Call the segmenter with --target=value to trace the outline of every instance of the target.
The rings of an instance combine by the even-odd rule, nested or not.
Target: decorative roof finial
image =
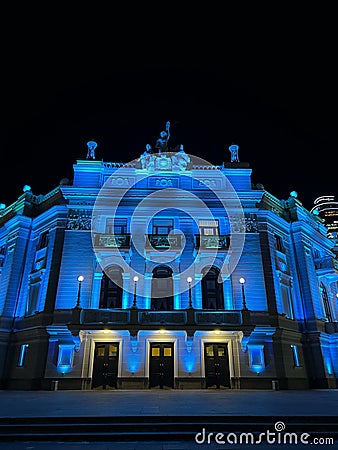
[[[229,145],[229,150],[231,153],[231,162],[240,162],[239,158],[238,153],[239,146],[234,144],[233,143],[230,147]]]
[[[95,159],[95,150],[98,144],[95,141],[91,140],[87,142],[87,146],[88,148],[86,159]]]

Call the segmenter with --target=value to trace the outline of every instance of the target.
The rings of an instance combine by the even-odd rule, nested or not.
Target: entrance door
[[[161,390],[165,387],[174,388],[174,343],[150,343],[150,365],[149,384],[149,388],[155,387],[159,387]]]
[[[229,366],[228,349],[227,344],[223,343],[206,343],[204,346],[205,368],[206,387],[216,387],[218,390],[221,386],[230,388],[230,375]]]
[[[119,349],[119,343],[96,343],[95,348],[93,372],[92,381],[92,389],[106,389],[117,388],[118,367]]]

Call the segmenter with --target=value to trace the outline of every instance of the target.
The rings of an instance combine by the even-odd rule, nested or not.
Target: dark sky
[[[191,28],[183,27],[184,21],[151,25],[119,27],[116,16],[110,26],[69,20],[62,22],[30,22],[22,28],[22,22],[15,20],[2,55],[2,82],[1,171],[0,202],[10,205],[20,195],[25,184],[30,185],[34,194],[45,194],[57,186],[63,177],[72,178],[72,167],[76,160],[86,157],[88,139],[99,143],[96,152],[97,160],[126,162],[135,159],[143,152],[146,143],[154,144],[168,119],[171,123],[170,145],[184,144],[185,151],[215,164],[230,160],[229,144],[238,144],[240,160],[249,162],[253,170],[253,183],[262,183],[269,192],[279,198],[287,199],[291,190],[297,190],[301,202],[310,209],[316,196],[337,193],[337,129],[338,71],[336,67],[336,25],[330,23],[334,13],[326,10],[321,18],[315,10],[306,25],[296,17],[294,21],[268,24],[252,22],[250,29],[240,21],[230,27],[228,17],[222,29],[209,23],[210,31],[206,31],[201,20],[204,11],[200,11],[200,18]]]

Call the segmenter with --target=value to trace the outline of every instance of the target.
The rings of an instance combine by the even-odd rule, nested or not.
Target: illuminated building
[[[58,380],[58,389],[132,389],[163,388],[186,389],[217,388],[242,389],[271,389],[274,385],[284,389],[337,388],[338,364],[338,263],[332,250],[333,244],[321,219],[303,207],[294,191],[287,200],[277,199],[261,185],[252,186],[250,165],[239,161],[237,148],[231,162],[213,165],[185,153],[182,145],[169,152],[152,153],[150,148],[136,160],[126,164],[96,160],[93,156],[75,161],[73,181],[64,180],[47,195],[34,195],[28,185],[15,203],[0,210],[0,369],[2,389],[51,389]]]
[[[322,196],[317,198],[314,202],[314,207],[311,209],[311,213],[315,211],[319,213],[318,214],[324,221],[325,226],[328,228],[328,238],[336,238],[338,231],[338,201],[335,201],[333,195],[329,195],[327,196]]]

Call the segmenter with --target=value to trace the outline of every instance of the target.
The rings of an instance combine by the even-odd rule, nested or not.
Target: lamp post
[[[242,291],[242,308],[243,310],[247,310],[248,309],[246,303],[245,292],[244,288],[245,280],[243,277],[239,279],[240,285],[241,283]]]
[[[191,277],[187,277],[188,286],[189,296],[189,301],[188,308],[191,309],[193,308],[192,301],[191,285],[192,279]]]
[[[77,297],[76,308],[80,308],[80,301],[81,287],[83,280],[84,282],[84,278],[81,274],[77,279],[78,279],[78,290]]]
[[[137,308],[136,295],[136,289],[137,283],[139,279],[139,277],[138,276],[134,276],[133,280],[134,282],[134,288],[133,303],[132,308]]]

